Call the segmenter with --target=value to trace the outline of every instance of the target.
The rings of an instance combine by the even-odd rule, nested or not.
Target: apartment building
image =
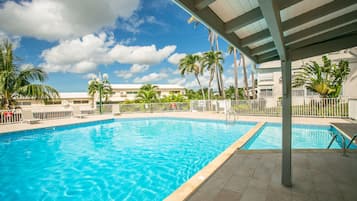
[[[260,99],[265,99],[267,107],[274,107],[281,103],[280,102],[282,95],[282,83],[281,66],[280,61],[273,61],[271,62],[263,63],[256,70],[258,75],[257,78],[258,81],[257,86],[257,90],[258,92],[257,97]],[[351,49],[345,50],[328,54],[328,58],[332,60],[332,62],[337,62],[342,59],[349,61],[349,64],[351,71],[347,79],[344,83],[342,94],[342,96],[346,97],[357,98],[357,89],[356,91],[357,83],[357,48],[353,48]],[[319,96],[318,94],[306,89],[305,87],[301,87],[297,88],[292,88],[292,100],[293,104],[300,104],[308,101]],[[294,74],[298,72],[304,64],[314,60],[320,64],[322,63],[322,55],[306,59],[292,62],[292,79],[294,76]]]

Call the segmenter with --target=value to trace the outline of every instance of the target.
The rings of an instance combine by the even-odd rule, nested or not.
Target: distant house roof
[[[90,98],[90,97],[87,92],[61,92],[59,93],[60,97],[60,98],[64,99],[75,98]]]
[[[139,89],[144,85],[142,84],[111,84],[112,88],[115,89]],[[158,87],[160,89],[183,89],[185,88],[179,85],[167,84],[153,84],[153,85]]]

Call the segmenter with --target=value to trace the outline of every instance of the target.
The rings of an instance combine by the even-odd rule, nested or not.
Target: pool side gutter
[[[259,122],[251,129],[247,133],[241,137],[224,151],[206,166],[192,177],[175,191],[167,197],[166,196],[165,201],[178,201],[185,200],[205,182],[215,172],[231,157],[232,157],[234,153],[244,145],[266,122]]]

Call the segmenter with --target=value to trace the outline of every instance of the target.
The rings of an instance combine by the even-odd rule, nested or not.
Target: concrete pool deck
[[[353,201],[357,200],[357,192],[355,188],[357,185],[357,152],[348,153],[348,157],[342,156],[342,152],[332,151],[293,151],[292,156],[292,178],[293,186],[288,188],[281,185],[281,153],[278,151],[253,151],[239,150],[229,159],[202,185],[186,200],[191,201],[274,201]]]
[[[319,172],[319,166],[314,166],[315,161],[309,159],[307,155],[311,155],[311,158],[319,158],[319,153],[325,156],[321,158],[327,158],[331,156],[335,160],[354,161],[352,165],[356,169],[355,163],[357,163],[357,153],[350,153],[350,160],[339,159],[335,156],[342,154],[324,150],[316,151],[308,151],[305,153],[293,153],[293,183],[296,179],[296,185],[292,188],[284,188],[280,183],[280,161],[281,153],[269,151],[264,152],[244,151],[237,150],[266,122],[281,122],[281,117],[243,116],[239,116],[237,121],[248,121],[261,122],[247,134],[243,141],[240,139],[214,160],[212,166],[208,165],[200,171],[176,191],[167,198],[167,200],[250,200],[299,200],[300,197],[306,198],[306,196],[298,195],[294,197],[294,188],[299,187],[300,171],[297,167],[298,174],[295,173],[295,164],[309,164],[311,167],[311,172]],[[73,124],[117,118],[166,117],[213,119],[225,120],[226,115],[209,112],[171,112],[169,113],[146,113],[124,114],[120,116],[104,115],[92,115],[82,119],[76,118],[53,120],[46,120],[42,121],[38,124],[20,124],[0,125],[0,134],[8,132]],[[350,123],[350,120],[344,119],[314,118],[293,118],[293,123],[304,124],[317,124],[328,125],[332,122],[343,123]],[[275,186],[285,190],[288,195],[279,197],[273,188],[267,188],[267,186]],[[318,200],[320,191],[316,190],[314,194],[310,200]],[[234,190],[234,185],[246,185],[246,189]],[[274,172],[264,172],[261,168],[266,166],[272,168]],[[234,175],[240,173],[245,175],[246,178],[238,179]],[[235,166],[230,164],[239,164],[243,161],[247,161],[245,166]],[[263,181],[256,180],[257,174],[260,176],[266,174],[261,177],[266,179]],[[333,178],[342,179],[336,176],[341,173],[334,174],[333,171],[331,175]],[[254,197],[253,193],[260,195],[264,189],[264,195]],[[336,195],[342,195],[339,189]],[[276,195],[275,199],[271,199],[271,195]],[[235,177],[238,181],[230,181]],[[349,174],[344,169],[342,173]],[[263,190],[256,189],[264,186]],[[333,199],[333,195],[326,198]],[[352,169],[348,169],[353,174]],[[356,179],[353,179],[357,181],[357,177],[352,177]],[[353,191],[349,193],[355,195]],[[256,160],[257,162],[248,162]],[[270,177],[269,181],[266,177]],[[356,187],[357,183],[353,183]],[[341,199],[341,196],[336,197]],[[265,163],[258,162],[261,161]]]

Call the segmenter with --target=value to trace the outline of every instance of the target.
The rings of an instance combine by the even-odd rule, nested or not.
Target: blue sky
[[[180,77],[177,70],[177,61],[186,54],[205,52],[209,50],[208,33],[206,28],[201,25],[195,28],[192,24],[188,24],[187,19],[191,16],[170,0],[152,0],[148,1],[138,0],[88,0],[85,5],[68,0],[55,0],[50,2],[43,0],[34,0],[32,1],[10,1],[2,3],[0,7],[0,39],[9,39],[16,45],[15,54],[22,59],[19,65],[34,65],[42,68],[48,72],[49,78],[47,83],[62,91],[86,91],[88,80],[100,72],[109,74],[109,78],[112,83],[134,83],[179,84],[188,88],[198,88],[193,76]],[[233,85],[233,57],[225,54],[224,70],[225,86]],[[221,50],[227,51],[227,44],[220,39],[219,44]],[[207,87],[208,75],[201,77],[203,83]],[[242,87],[242,76],[240,67],[239,83]]]

